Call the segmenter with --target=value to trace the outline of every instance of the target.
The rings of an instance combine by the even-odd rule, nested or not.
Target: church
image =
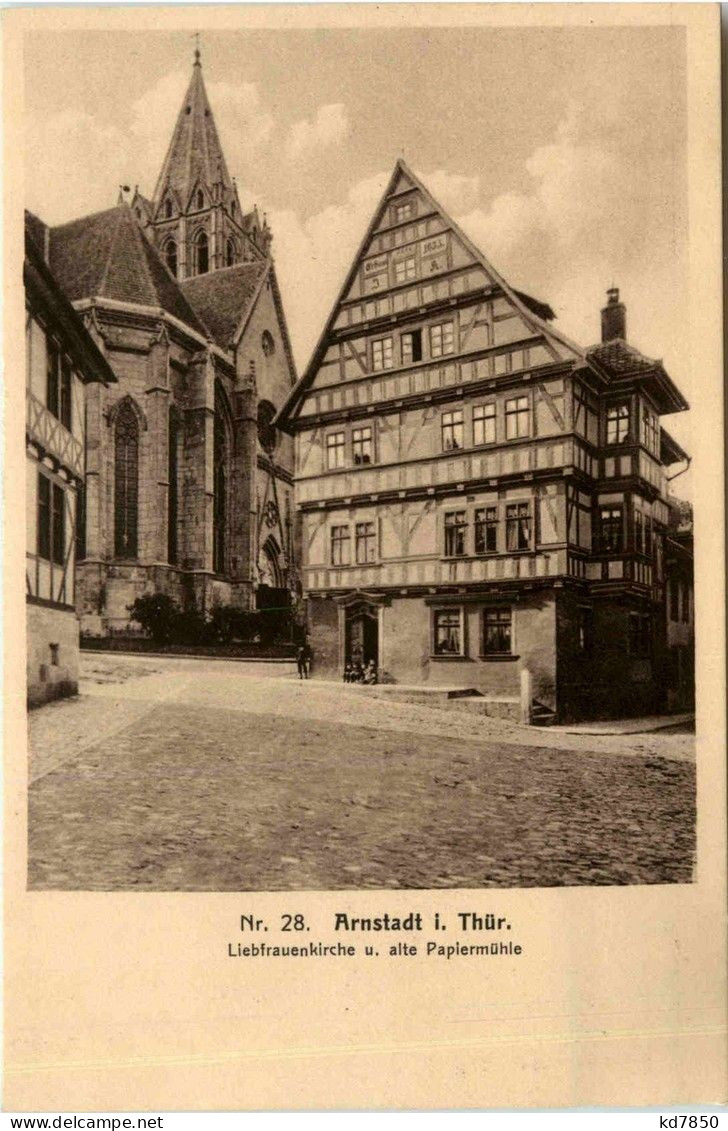
[[[675,503],[668,482],[686,469],[687,457],[661,420],[689,406],[660,361],[645,356],[627,340],[626,309],[614,287],[601,314],[601,341],[585,349],[557,330],[550,305],[511,286],[433,197],[424,183],[400,159],[373,217],[306,371],[282,408],[278,422],[296,438],[296,485],[301,524],[301,572],[316,674],[336,678],[347,664],[375,663],[381,680],[477,695],[489,701],[489,712],[541,723],[598,715],[658,713],[677,670],[667,631],[665,547],[674,526]],[[681,568],[685,638],[692,618],[688,568]],[[679,553],[673,537],[668,559]]]
[[[293,521],[293,442],[272,424],[295,382],[294,363],[271,251],[272,233],[257,211],[243,213],[234,179],[230,176],[204,84],[199,50],[152,197],[123,190],[115,207],[50,228],[41,225],[48,266],[116,377],[116,382],[89,384],[85,391],[85,463],[76,524],[76,593],[82,634],[102,637],[129,630],[129,605],[145,592],[166,593],[181,606],[207,615],[218,604],[248,609],[288,603],[295,584]]]

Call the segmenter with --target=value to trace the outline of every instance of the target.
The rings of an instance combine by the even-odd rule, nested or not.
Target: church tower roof
[[[153,200],[155,208],[159,206],[165,192],[170,188],[176,194],[180,207],[184,210],[194,189],[202,183],[208,187],[220,182],[228,191],[233,192],[233,186],[227,167],[203,79],[199,47],[195,52],[192,75],[157,183]]]

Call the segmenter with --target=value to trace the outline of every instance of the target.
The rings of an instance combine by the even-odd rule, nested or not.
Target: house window
[[[658,424],[656,415],[644,404],[642,408],[641,429],[641,437],[642,443],[652,454],[657,454],[658,448]]]
[[[352,434],[352,447],[353,461],[355,465],[370,464],[372,461],[372,427],[354,428]]]
[[[405,258],[397,260],[394,264],[394,275],[395,283],[403,283],[411,280],[416,277],[416,257],[412,255]]]
[[[375,561],[375,527],[373,522],[365,522],[363,523],[357,523],[355,527],[355,552],[357,564],[363,564]]]
[[[599,546],[602,553],[620,553],[623,548],[623,514],[621,506],[608,506],[599,508]]]
[[[71,430],[72,396],[72,373],[69,360],[62,354],[56,342],[51,338],[47,338],[47,369],[46,406],[51,414],[61,421],[65,429]]]
[[[494,403],[480,405],[475,405],[473,411],[473,441],[475,445],[495,442],[496,436],[496,407]]]
[[[402,364],[407,364],[420,361],[422,358],[422,331],[419,329],[401,334],[401,356]]]
[[[430,327],[430,354],[433,359],[454,352],[454,330],[453,323],[450,321]]]
[[[637,509],[635,512],[635,551],[638,553],[644,553],[645,541],[645,526],[643,513]]]
[[[350,531],[348,525],[339,525],[331,527],[331,561],[334,566],[350,565]]]
[[[474,518],[475,554],[488,554],[497,552],[497,531],[498,525],[497,506],[476,509]]]
[[[381,371],[393,367],[393,339],[389,337],[373,341],[372,346],[372,367],[374,371]]]
[[[394,222],[397,223],[403,222],[411,218],[413,214],[413,202],[410,200],[395,206],[394,211]]]
[[[170,240],[165,244],[164,251],[164,255],[166,264],[171,274],[176,278],[178,265],[177,256],[177,245],[174,240]]]
[[[606,440],[607,444],[621,443],[627,439],[629,431],[629,404],[625,402],[608,406],[607,411],[607,435]]]
[[[38,473],[37,525],[37,550],[38,556],[60,565],[64,564],[66,544],[65,509],[65,493],[63,488],[49,479],[46,475]]]
[[[446,610],[435,610],[434,615],[433,647],[435,655],[463,655],[462,613],[460,609],[448,609]]]
[[[512,653],[512,611],[510,607],[494,607],[483,610],[483,655],[508,655]]]
[[[650,614],[629,613],[629,646],[630,654],[634,656],[647,657],[651,654],[652,638],[652,622]]]
[[[677,622],[679,619],[679,584],[677,578],[673,578],[670,583],[670,618],[673,622]]]
[[[529,435],[529,400],[527,396],[523,396],[506,401],[505,408],[506,439],[522,438]]]
[[[510,552],[530,549],[531,539],[531,526],[530,503],[524,502],[522,503],[510,504],[506,505],[506,549]]]
[[[581,606],[578,610],[577,632],[578,634],[578,649],[582,654],[589,655],[592,653],[593,643],[593,611],[591,607],[585,606]]]
[[[442,440],[442,446],[444,451],[461,449],[463,446],[463,414],[462,410],[453,410],[442,414],[441,424]]]
[[[327,469],[331,470],[345,466],[345,432],[336,432],[328,435],[326,439],[327,461]]]
[[[445,543],[445,557],[457,557],[465,555],[465,546],[467,526],[467,517],[465,511],[445,512],[444,521]]]
[[[139,427],[136,414],[128,402],[121,406],[117,414],[115,427],[114,504],[115,526],[115,556],[119,558],[135,558],[137,553],[138,487]]]
[[[209,269],[209,259],[208,240],[207,235],[204,231],[200,231],[195,240],[195,273],[198,275],[207,273]]]

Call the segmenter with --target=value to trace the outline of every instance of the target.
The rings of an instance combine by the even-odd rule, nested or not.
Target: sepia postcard
[[[628,1107],[726,1103],[724,490],[719,6],[704,4],[243,4],[223,6],[40,7],[3,12],[4,156],[5,1111]]]

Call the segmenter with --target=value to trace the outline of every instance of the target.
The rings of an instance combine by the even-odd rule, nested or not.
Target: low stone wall
[[[28,603],[26,607],[27,643],[27,705],[32,709],[54,699],[76,694],[78,690],[79,662],[79,622],[74,609],[65,609]]]

